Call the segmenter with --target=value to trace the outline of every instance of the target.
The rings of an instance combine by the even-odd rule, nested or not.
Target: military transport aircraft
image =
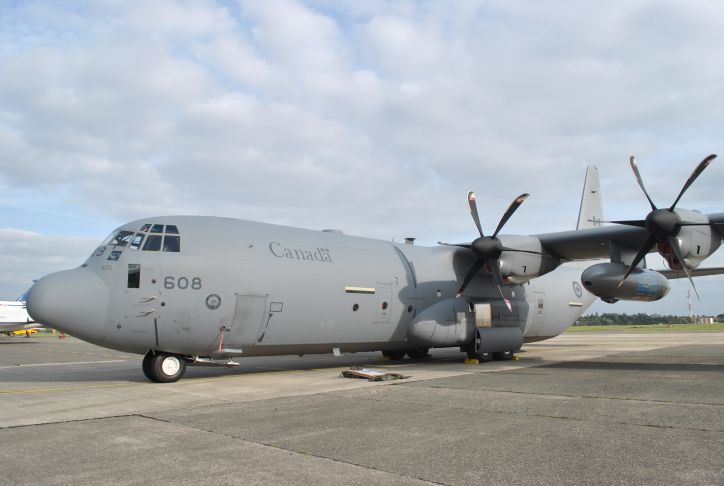
[[[26,309],[26,300],[27,292],[14,301],[0,301],[0,333],[5,333],[10,334],[16,331],[21,331],[35,329],[41,326],[32,319],[31,319]]]
[[[154,382],[174,382],[184,375],[187,365],[237,365],[232,359],[242,356],[378,351],[393,359],[425,357],[431,347],[457,347],[477,360],[510,359],[523,343],[547,339],[562,333],[599,297],[608,302],[620,300],[656,301],[668,293],[668,277],[721,273],[723,269],[693,270],[720,246],[724,213],[706,215],[676,207],[682,195],[716,156],[710,155],[698,165],[671,206],[659,209],[647,193],[633,157],[629,164],[653,210],[642,220],[610,221],[616,225],[603,227],[599,182],[596,167],[588,167],[576,230],[527,236],[502,235],[500,231],[528,194],[515,198],[492,234],[484,234],[473,192],[468,193],[468,205],[479,236],[471,242],[430,247],[347,236],[336,230],[314,231],[219,217],[165,216],[133,221],[115,230],[80,267],[42,277],[31,289],[27,308],[34,319],[100,346],[145,355],[141,369]],[[644,256],[655,248],[671,266],[666,275],[643,267]],[[604,263],[583,262],[606,258]]]

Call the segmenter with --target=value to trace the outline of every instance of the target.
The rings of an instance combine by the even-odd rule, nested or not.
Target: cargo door
[[[267,317],[267,304],[268,296],[256,294],[237,294],[235,311],[232,323],[227,335],[224,339],[224,343],[223,348],[236,348],[252,346],[256,344],[261,328]]]

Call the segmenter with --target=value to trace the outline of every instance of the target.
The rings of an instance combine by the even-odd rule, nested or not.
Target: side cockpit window
[[[134,232],[122,230],[117,233],[110,243],[111,245],[116,246],[127,247],[133,238]]]
[[[136,234],[131,242],[130,248],[137,250],[141,247],[141,243],[143,242],[144,235],[140,234],[141,233],[136,233]]]
[[[141,232],[141,240],[139,240],[139,246],[144,236],[146,237],[145,242],[143,245],[143,251],[147,251],[180,252],[181,247],[180,234],[177,225],[149,224],[142,225]],[[142,233],[149,233],[147,237]]]

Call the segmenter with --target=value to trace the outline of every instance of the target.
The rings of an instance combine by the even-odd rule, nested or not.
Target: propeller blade
[[[501,219],[492,237],[495,238],[499,232],[506,223],[518,208],[525,200],[530,194],[524,193],[519,196],[512,202]]]
[[[476,197],[474,191],[468,191],[468,203],[470,208],[470,212],[481,237],[484,236],[478,214],[476,202]]]
[[[674,202],[668,210],[673,211],[680,199],[686,191],[700,175],[717,156],[716,154],[711,154],[703,159],[695,169],[692,173],[682,189]]]
[[[512,308],[510,302],[506,297],[502,289],[502,285],[504,284],[498,260],[490,260],[489,264],[493,278],[501,296],[507,307],[510,312],[512,312]]]
[[[639,172],[636,161],[633,155],[630,158],[630,164],[633,171],[638,184],[641,188],[649,202],[651,206],[652,210],[658,209],[650,197],[643,183],[643,181]]]
[[[656,236],[650,235],[643,246],[639,251],[626,272],[618,286],[620,287],[633,270],[640,262],[651,249],[657,241]]]
[[[485,260],[477,258],[463,280],[463,282],[457,292],[456,299],[460,297],[470,282],[480,270],[484,266]]]
[[[622,225],[645,228],[645,220],[618,220],[616,221],[605,221],[608,223],[618,224]]]
[[[691,275],[687,266],[683,259],[677,238],[672,236],[667,237],[667,241],[672,248],[677,259],[681,264],[684,271],[687,276],[698,299],[700,300],[700,298]]]

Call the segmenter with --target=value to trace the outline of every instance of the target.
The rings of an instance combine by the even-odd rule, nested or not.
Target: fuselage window
[[[163,233],[163,225],[158,224],[154,224],[151,230],[152,233]]]
[[[147,238],[143,248],[144,251],[158,251],[161,249],[162,235],[149,235]]]
[[[166,225],[166,234],[179,234],[178,230],[176,225]]]
[[[166,235],[164,239],[163,248],[163,252],[180,252],[180,236],[172,236]]]
[[[128,264],[128,273],[127,288],[140,288],[140,264]]]
[[[130,242],[133,237],[134,233],[130,231],[119,231],[111,243],[111,245],[124,247],[128,246]]]
[[[130,245],[132,249],[138,250],[141,246],[142,241],[144,237],[144,235],[137,233],[133,239]]]

